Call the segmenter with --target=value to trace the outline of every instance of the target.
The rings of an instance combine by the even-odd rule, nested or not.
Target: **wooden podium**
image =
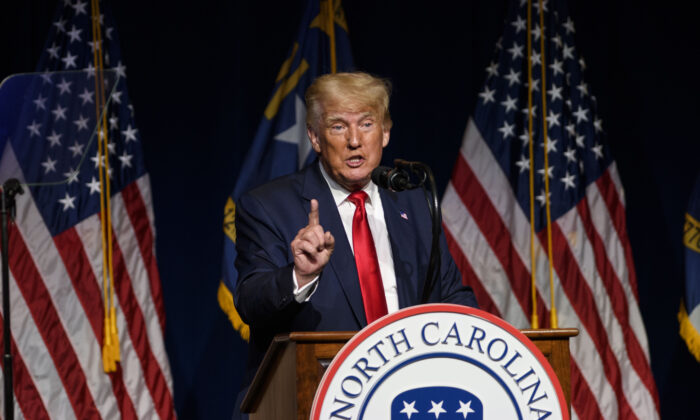
[[[264,419],[287,420],[308,420],[315,393],[325,371],[333,358],[348,340],[354,336],[356,332],[294,332],[275,337],[266,354],[241,405],[242,412],[250,413],[250,420]],[[542,352],[552,366],[561,384],[568,405],[570,408],[570,367],[569,338],[578,335],[578,329],[541,329],[539,330],[521,330]]]

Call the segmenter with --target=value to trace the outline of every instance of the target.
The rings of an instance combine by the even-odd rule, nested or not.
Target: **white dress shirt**
[[[398,297],[392,252],[382,204],[377,185],[370,181],[363,189],[368,195],[365,206],[368,222],[375,245],[387,306],[388,314],[398,310]],[[354,204],[347,199],[350,193],[331,178],[319,162],[322,175],[329,186],[338,209],[351,250],[353,250],[352,230],[353,218],[356,208]],[[295,274],[293,274],[295,299],[299,302],[308,301],[315,290],[318,277],[300,289]],[[342,239],[335,237],[336,241]]]

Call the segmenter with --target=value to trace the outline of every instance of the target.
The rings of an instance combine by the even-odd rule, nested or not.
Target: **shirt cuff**
[[[311,297],[315,291],[318,282],[319,276],[317,276],[311,281],[302,287],[299,287],[298,282],[295,272],[293,268],[292,272],[294,287],[293,294],[295,300],[299,303],[307,302]]]

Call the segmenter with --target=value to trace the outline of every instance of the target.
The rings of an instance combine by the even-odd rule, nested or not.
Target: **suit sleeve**
[[[293,263],[289,249],[289,241],[278,227],[266,208],[255,196],[245,195],[239,200],[236,210],[236,232],[237,236],[236,247],[238,253],[235,264],[238,271],[238,280],[234,295],[236,307],[244,321],[252,326],[271,326],[282,327],[301,306],[294,299],[293,290],[294,286],[292,277]]]
[[[463,284],[461,275],[449,251],[442,227],[440,231],[441,271],[440,286],[441,294],[440,298],[441,302],[458,304],[478,308],[478,305],[472,289],[470,287]]]

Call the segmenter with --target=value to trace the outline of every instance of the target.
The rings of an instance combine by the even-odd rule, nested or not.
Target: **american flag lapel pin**
[[[400,211],[400,215],[402,219],[408,220],[408,216],[407,216],[406,212],[402,211]]]

